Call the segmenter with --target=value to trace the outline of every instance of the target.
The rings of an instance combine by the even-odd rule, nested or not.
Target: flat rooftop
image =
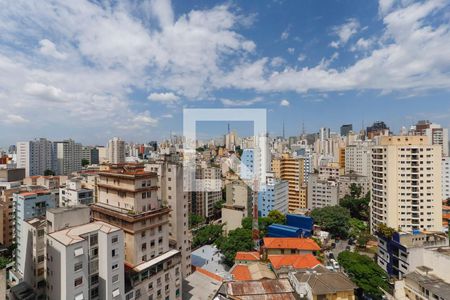
[[[80,210],[89,209],[89,206],[79,204],[81,205],[69,206],[63,206],[61,207],[48,209],[47,211],[54,214],[60,214],[66,212]]]
[[[69,228],[54,232],[48,235],[65,246],[73,244],[78,243],[86,239],[80,236],[95,231],[100,231],[106,233],[110,233],[122,230],[121,229],[112,225],[99,221],[94,222]]]

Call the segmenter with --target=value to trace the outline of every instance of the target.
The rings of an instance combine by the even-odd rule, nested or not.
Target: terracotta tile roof
[[[274,238],[264,237],[264,247],[268,249],[289,249],[306,250],[317,251],[321,249],[314,240],[305,238]]]
[[[240,264],[241,265],[235,265],[232,270],[231,273],[233,275],[233,279],[239,281],[243,281],[252,280],[252,278],[248,267],[249,266]]]
[[[259,261],[260,259],[260,254],[257,252],[237,252],[235,258],[235,260],[239,260],[254,261]]]
[[[296,269],[306,269],[313,268],[316,266],[321,264],[319,260],[317,260],[312,254],[308,254],[302,255],[295,254],[291,255],[269,255],[268,258],[273,268],[278,269],[282,267],[287,267],[291,266]]]
[[[223,278],[218,275],[215,274],[204,269],[196,267],[195,270],[195,271],[205,275],[217,281],[223,282]]]

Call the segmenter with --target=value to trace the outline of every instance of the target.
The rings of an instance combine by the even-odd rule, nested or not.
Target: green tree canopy
[[[384,289],[388,289],[388,276],[372,259],[367,256],[359,254],[355,252],[343,251],[338,256],[338,262],[344,269],[352,281],[363,290],[364,294],[374,299],[382,299],[383,294],[380,288]]]
[[[388,226],[384,224],[379,224],[377,227],[377,233],[389,239],[393,237],[392,236],[396,231],[395,229]]]
[[[81,163],[82,165],[82,167],[84,167],[88,165],[89,165],[89,160],[85,159],[82,159]]]
[[[254,247],[252,237],[252,232],[250,229],[242,228],[238,228],[233,230],[228,233],[228,236],[217,240],[216,244],[224,256],[224,260],[223,262],[229,266],[233,266],[235,256],[238,251],[251,251]]]
[[[271,211],[270,211],[267,217],[270,224],[285,224],[286,220],[286,216],[279,211],[277,210],[273,210]]]
[[[361,193],[359,192],[351,192],[351,194],[346,196],[340,200],[339,205],[349,210],[352,217],[360,220],[367,221],[369,220],[369,209],[370,195],[368,194],[361,198],[355,196]]]
[[[324,230],[330,232],[333,236],[338,237],[345,238],[348,236],[350,215],[349,211],[345,208],[340,206],[326,206],[326,207],[314,209],[311,213],[311,217],[314,219],[315,223],[319,225]]]
[[[202,216],[194,214],[190,214],[189,217],[189,222],[190,228],[195,227],[200,224],[204,223],[205,222],[205,218],[202,217]]]
[[[223,225],[221,225],[209,224],[195,231],[193,239],[192,246],[194,248],[200,247],[207,244],[211,244],[213,243],[222,236],[223,229]]]

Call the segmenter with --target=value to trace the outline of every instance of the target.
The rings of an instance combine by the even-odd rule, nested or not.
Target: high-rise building
[[[343,136],[347,136],[353,129],[353,125],[351,124],[345,124],[340,127],[340,135]]]
[[[375,121],[372,126],[367,127],[366,132],[368,139],[372,140],[374,137],[379,136],[388,136],[390,131],[389,127],[382,121]]]
[[[192,213],[201,216],[205,218],[210,219],[215,217],[216,208],[216,204],[222,201],[221,171],[221,169],[216,167],[202,167],[196,169],[196,178],[202,180],[202,186],[197,187],[198,190],[194,192],[190,192],[189,195],[192,207]]]
[[[371,144],[364,142],[360,142],[355,144],[347,146],[345,149],[345,173],[350,175],[350,173],[368,177],[371,171],[371,149],[370,151]]]
[[[226,225],[224,225],[224,229],[225,233],[235,229],[241,227],[242,221],[243,218],[252,216],[252,193],[250,187],[246,184],[240,180],[236,180],[232,182],[227,184],[225,188],[226,190],[226,201],[222,208],[222,223]]]
[[[37,140],[25,142],[17,142],[17,168],[25,168],[25,175],[27,176],[44,175],[45,170],[50,170],[55,171],[54,158],[54,150],[52,142],[46,139],[42,138]]]
[[[191,274],[191,248],[192,234],[189,228],[189,212],[188,193],[183,190],[183,165],[166,157],[165,161],[160,161],[156,163],[146,164],[145,171],[155,172],[158,176],[159,187],[158,192],[158,198],[168,205],[171,210],[169,217],[169,236],[172,248],[176,249],[181,252],[182,259],[181,268],[183,279]]]
[[[258,192],[258,212],[259,216],[263,217],[267,217],[270,211],[274,210],[278,210],[283,214],[287,214],[289,205],[289,185],[287,181],[282,180],[275,178],[269,173],[266,178],[266,182]]]
[[[99,164],[99,152],[97,148],[96,147],[88,146],[83,146],[82,149],[82,160],[86,160],[89,164]]]
[[[305,165],[304,158],[298,157],[291,157],[288,153],[284,153],[280,159],[274,159],[273,164],[277,170],[275,170],[275,176],[284,180],[288,182],[289,188],[289,211],[292,212],[298,209],[302,208],[306,208],[307,200],[304,196],[307,194],[303,191],[306,190],[305,173]]]
[[[450,199],[450,157],[443,157],[442,162],[442,198],[443,200],[448,199]]]
[[[309,177],[307,199],[308,199],[307,206],[308,209],[321,208],[327,206],[333,206],[338,204],[338,185],[335,179],[322,178],[318,174],[314,174]]]
[[[124,230],[124,248],[126,269],[125,276],[126,285],[125,298],[130,299],[142,297],[146,299],[181,299],[182,282],[181,269],[181,252],[175,249],[170,249],[169,242],[169,219],[170,209],[158,197],[158,178],[156,173],[146,172],[141,165],[120,165],[111,167],[109,171],[100,172],[97,183],[98,191],[98,202],[91,206],[94,220],[103,221]]]
[[[415,135],[428,136],[428,142],[433,145],[442,145],[442,156],[449,156],[449,148],[448,129],[441,126],[441,125],[433,123],[427,120],[420,120],[416,125],[411,127],[411,133]]]
[[[371,204],[371,228],[374,232],[380,223],[401,231],[410,231],[416,229],[432,231],[438,231],[442,229],[441,169],[441,145],[430,145],[426,136],[384,136],[380,138],[379,145],[372,147]]]
[[[56,207],[56,202],[54,197],[49,190],[38,190],[36,191],[25,191],[14,194],[15,214],[15,236],[16,240],[15,267],[16,273],[19,281],[23,279],[26,274],[32,267],[33,261],[30,261],[29,256],[32,251],[30,239],[30,229],[35,228],[40,230],[39,222],[33,222],[27,225],[26,222],[33,219],[45,217],[47,209]],[[42,239],[43,237],[43,230],[42,232]]]
[[[81,161],[82,163],[82,145],[70,139],[68,140],[54,142],[55,151],[56,169],[56,173],[59,175],[68,175],[74,172],[80,171],[82,168]]]
[[[116,137],[112,138],[114,139],[109,140],[107,149],[108,155],[108,159],[109,163],[116,164],[125,162],[125,142],[120,139]]]
[[[49,287],[47,291],[48,299],[125,299],[124,258],[124,234],[120,228],[104,222],[97,221],[90,223],[84,224],[53,232],[47,235],[47,283]]]

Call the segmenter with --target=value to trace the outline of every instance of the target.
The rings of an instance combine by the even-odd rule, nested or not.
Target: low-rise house
[[[264,279],[266,280],[248,281],[232,281],[223,283],[218,293],[214,299],[251,300],[257,300],[261,299],[268,300],[277,300],[281,299],[286,300],[294,300],[298,299],[295,292],[288,279]]]
[[[263,239],[264,243],[263,250],[265,260],[269,255],[292,254],[314,254],[315,252],[321,250],[319,246],[314,240],[305,238],[272,238],[266,237]]]
[[[308,269],[313,268],[322,264],[319,260],[311,254],[300,255],[298,254],[294,254],[290,255],[268,255],[268,259],[270,262],[272,268],[276,270],[284,267],[298,270],[299,269]]]
[[[301,272],[290,272],[288,277],[292,286],[301,299],[314,300],[322,299],[325,300],[355,300],[355,289],[358,287],[346,276],[340,272],[332,272],[320,267]]]
[[[255,251],[253,252],[237,252],[235,258],[235,264],[246,264],[252,262],[260,261],[260,253]]]

